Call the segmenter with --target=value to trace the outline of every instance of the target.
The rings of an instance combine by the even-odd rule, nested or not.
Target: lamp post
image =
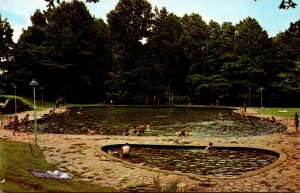
[[[33,86],[33,94],[34,110],[34,120],[35,136],[35,143],[37,146],[37,125],[36,110],[36,105],[35,90],[35,86],[38,86],[39,85],[37,81],[34,79],[33,78],[29,85],[32,86]]]
[[[250,97],[251,93],[251,87],[249,85],[249,92],[248,98],[249,100],[248,105],[250,108],[251,95]]]
[[[15,84],[14,88],[14,92],[15,106],[15,115],[17,112],[17,105],[16,92],[17,87]]]
[[[263,90],[265,88],[261,87],[260,89],[261,93],[261,103],[260,107],[261,105],[261,109],[262,111],[263,103],[263,94],[262,96]]]
[[[43,89],[45,88],[41,87],[41,93],[42,105],[42,111],[43,109]]]

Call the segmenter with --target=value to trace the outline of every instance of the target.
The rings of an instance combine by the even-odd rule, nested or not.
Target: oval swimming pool
[[[122,158],[121,154],[121,149],[122,145],[118,144],[116,145],[111,145],[102,147],[102,150],[114,157],[128,161],[132,163],[151,168],[155,168],[163,170],[174,171],[186,173],[214,176],[235,176],[254,171],[265,167],[273,163],[280,157],[279,153],[273,151],[253,148],[229,147],[215,147],[215,151],[208,153],[203,149],[206,147],[196,146],[184,146],[162,145],[148,145],[130,144],[131,148],[131,153],[129,158]]]

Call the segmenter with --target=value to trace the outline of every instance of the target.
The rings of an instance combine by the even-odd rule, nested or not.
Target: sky
[[[207,22],[213,20],[221,24],[224,22],[232,22],[234,25],[249,16],[256,19],[263,29],[267,31],[270,37],[276,36],[279,32],[283,32],[289,28],[290,24],[300,20],[300,0],[293,0],[299,5],[294,9],[283,10],[278,8],[281,0],[201,0],[147,0],[152,6],[152,8],[157,7],[160,9],[165,6],[168,11],[181,17],[185,14],[197,13],[202,16],[203,20]],[[0,12],[2,19],[6,18],[14,31],[13,39],[16,43],[24,28],[25,29],[31,25],[30,16],[32,16],[37,9],[46,10],[47,1],[41,0],[0,0]],[[101,18],[106,22],[106,14],[114,9],[119,0],[101,0],[97,3],[88,3],[86,4],[91,14],[97,18]]]

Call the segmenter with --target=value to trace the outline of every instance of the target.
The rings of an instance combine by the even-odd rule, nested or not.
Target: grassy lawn
[[[300,108],[289,108],[279,107],[281,108],[277,107],[267,107],[261,111],[260,110],[259,108],[256,108],[257,112],[259,112],[263,114],[270,115],[278,116],[283,117],[290,118],[288,119],[292,119],[295,117],[293,116],[295,112],[298,112],[299,115],[300,111]],[[281,112],[279,111],[284,111],[285,110],[288,112]]]
[[[29,97],[17,96],[16,97],[16,98],[21,100],[23,103],[28,105],[33,108],[33,99]],[[44,108],[48,108],[55,107],[55,103],[54,102],[44,101],[43,102],[43,106]],[[36,106],[37,110],[41,110],[42,108],[42,101],[40,99],[36,99]],[[0,95],[2,97],[8,98],[10,99],[14,99],[15,96],[13,95]]]
[[[0,191],[9,192],[111,192],[116,191],[111,188],[94,185],[90,183],[81,181],[69,180],[60,180],[40,178],[35,177],[30,171],[34,169],[43,171],[50,170],[55,170],[56,168],[48,163],[47,163],[40,150],[37,146],[32,145],[33,151],[33,156],[31,153],[29,144],[25,143],[8,141],[6,140],[0,139],[0,180],[5,179],[4,183],[0,184]]]
[[[55,103],[53,102],[45,101],[44,99],[43,103],[43,107],[41,99],[36,99],[36,106],[37,110],[42,110],[42,107],[47,108],[53,108],[55,107]],[[23,103],[28,105],[33,108],[33,99],[29,97],[17,96],[16,97],[16,98],[21,100]],[[104,104],[100,102],[99,103],[87,104],[78,104],[68,103],[65,105],[70,106],[78,107],[85,106],[103,106]],[[13,95],[0,95],[0,97],[6,97],[4,98],[14,99],[15,96]]]

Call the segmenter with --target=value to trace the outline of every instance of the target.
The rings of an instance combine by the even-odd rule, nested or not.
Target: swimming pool
[[[184,129],[188,134],[196,136],[251,136],[268,134],[285,131],[286,127],[282,124],[276,123],[263,122],[258,118],[249,116],[246,118],[238,114],[234,113],[232,109],[218,108],[147,108],[125,107],[115,107],[111,108],[99,107],[95,107],[91,108],[71,108],[70,115],[59,115],[43,119],[38,121],[40,131],[44,133],[58,133],[81,134],[86,134],[88,126],[93,126],[97,134],[112,135],[122,135],[127,127],[130,131],[135,126],[139,126],[142,122],[145,124],[151,121],[151,129],[147,130],[144,135],[149,136],[176,136],[178,131]],[[219,113],[222,113],[225,119],[224,121],[219,120]],[[133,135],[133,133],[129,131],[129,135]]]
[[[156,168],[161,170],[176,171],[174,172],[189,173],[198,175],[215,176],[236,176],[261,169],[275,162],[280,157],[279,153],[273,151],[253,148],[231,147],[215,147],[215,151],[208,153],[203,149],[206,147],[196,146],[184,146],[162,145],[153,145],[131,144],[131,153],[129,158],[122,158],[120,153],[122,145],[116,145],[111,145],[102,147],[102,150],[108,154],[115,157],[135,164],[140,166],[144,166],[150,168]]]

